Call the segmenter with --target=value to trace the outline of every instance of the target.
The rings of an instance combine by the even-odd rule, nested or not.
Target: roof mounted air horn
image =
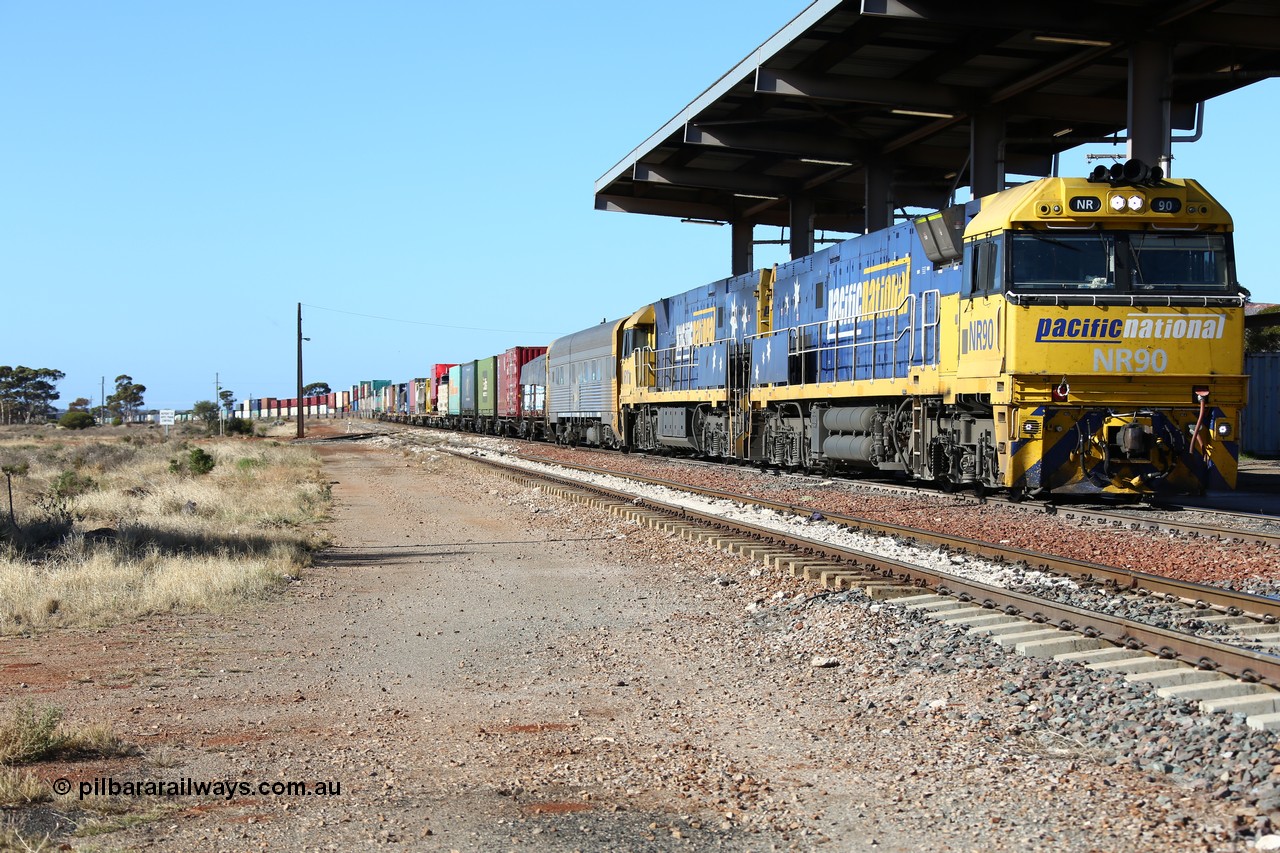
[[[1149,167],[1140,160],[1130,159],[1122,164],[1116,163],[1109,167],[1102,165],[1096,166],[1087,179],[1090,183],[1108,183],[1113,187],[1124,185],[1140,186],[1145,185],[1158,185],[1164,178],[1162,167],[1156,166]]]

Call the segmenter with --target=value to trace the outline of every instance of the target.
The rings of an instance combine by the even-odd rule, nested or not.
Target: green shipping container
[[[494,417],[496,413],[496,406],[498,394],[496,356],[476,360],[476,382],[477,414],[482,417]]]

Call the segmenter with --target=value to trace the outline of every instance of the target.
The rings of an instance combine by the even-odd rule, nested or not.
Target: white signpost
[[[169,433],[169,427],[175,423],[176,410],[159,410],[159,422],[165,429],[165,436],[168,437]]]

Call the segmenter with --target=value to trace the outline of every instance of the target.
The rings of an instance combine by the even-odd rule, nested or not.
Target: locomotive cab
[[[1243,292],[1236,281],[1230,217],[1195,181],[1133,178],[1146,170],[1098,172],[1092,179],[1045,179],[985,200],[966,230],[966,278],[961,294],[958,378],[987,380],[994,414],[1009,426],[1000,443],[1004,484],[1015,493],[1141,498],[1160,491],[1188,493],[1235,486],[1238,448],[1232,428],[1246,399],[1243,369]]]

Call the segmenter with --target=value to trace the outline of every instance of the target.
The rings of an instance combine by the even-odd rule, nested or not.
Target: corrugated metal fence
[[[1241,432],[1241,451],[1256,456],[1280,456],[1280,352],[1249,354],[1245,360],[1245,372],[1250,376],[1248,390],[1248,403],[1244,411]]]

